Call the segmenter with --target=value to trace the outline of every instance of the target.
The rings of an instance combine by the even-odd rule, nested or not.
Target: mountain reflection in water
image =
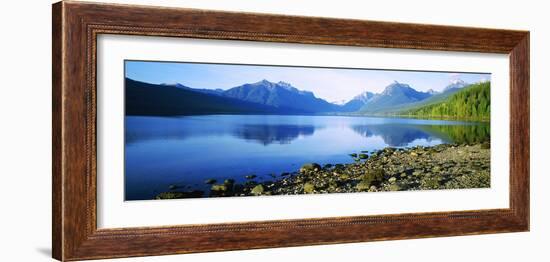
[[[348,163],[354,161],[348,154],[355,152],[378,150],[389,146],[394,147],[429,146],[445,143],[467,143],[483,141],[490,137],[489,123],[391,118],[332,116],[230,115],[201,115],[178,117],[157,117],[125,116],[125,192],[127,200],[150,199],[176,181],[196,189],[207,189],[204,180],[212,178],[222,181],[228,178],[243,182],[245,175],[254,174],[260,179],[273,179],[270,175],[297,170],[303,163],[312,162],[323,164]]]

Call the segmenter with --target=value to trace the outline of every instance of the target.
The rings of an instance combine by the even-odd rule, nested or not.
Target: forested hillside
[[[452,119],[463,119],[480,120],[485,121],[490,119],[490,82],[485,82],[481,83],[473,84],[452,95],[447,99],[441,102],[407,110],[398,114],[407,116]]]

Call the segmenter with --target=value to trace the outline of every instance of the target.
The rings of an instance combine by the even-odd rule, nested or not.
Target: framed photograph
[[[277,247],[525,231],[529,231],[529,32],[507,30],[212,11],[63,1],[53,4],[53,257],[62,261]]]

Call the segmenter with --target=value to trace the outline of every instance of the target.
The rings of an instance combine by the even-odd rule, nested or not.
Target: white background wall
[[[550,213],[548,209],[550,198],[550,176],[548,172],[550,143],[548,117],[550,93],[546,78],[550,69],[550,28],[544,25],[550,21],[545,1],[473,1],[467,0],[453,1],[389,0],[368,2],[347,0],[329,1],[266,0],[262,1],[251,1],[241,0],[225,1],[205,0],[201,1],[165,0],[161,1],[131,0],[105,1],[110,2],[162,5],[227,10],[289,14],[454,25],[531,30],[531,36],[531,215],[531,233],[522,233],[393,241],[308,247],[271,249],[128,259],[123,261],[274,261],[296,260],[317,261],[344,261],[348,260],[393,261],[400,260],[421,261],[548,261],[550,256],[546,250],[550,242]],[[4,1],[0,12],[1,26],[0,71],[0,174],[3,178],[0,183],[0,238],[2,246],[0,257],[2,261],[48,261],[50,256],[51,236],[51,130],[51,20],[50,1],[21,1]]]

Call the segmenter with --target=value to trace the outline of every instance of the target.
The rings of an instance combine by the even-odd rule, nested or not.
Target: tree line
[[[465,119],[486,121],[490,119],[490,82],[483,82],[479,83],[473,84],[454,94],[444,101],[408,110],[401,114],[410,116],[419,117],[445,118],[452,119]]]

